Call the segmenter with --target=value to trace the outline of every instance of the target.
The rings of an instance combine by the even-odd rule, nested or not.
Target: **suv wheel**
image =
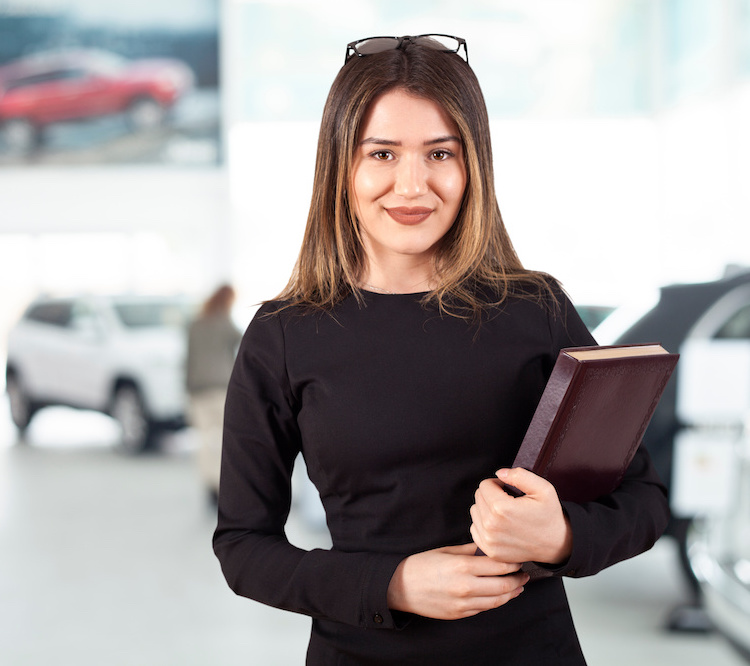
[[[15,373],[9,373],[6,378],[6,390],[8,395],[12,420],[19,432],[23,433],[28,426],[35,410],[33,405],[29,397],[24,392],[20,381]]]
[[[122,385],[116,389],[112,402],[110,413],[120,427],[121,433],[119,446],[125,453],[139,453],[148,448],[151,442],[152,426],[148,418],[143,401],[137,388],[131,385]]]
[[[155,129],[163,125],[167,115],[166,110],[158,101],[150,97],[138,97],[130,105],[127,112],[129,123],[134,130],[138,131]]]
[[[29,120],[24,118],[14,118],[5,121],[4,126],[4,134],[6,143],[12,152],[17,153],[28,153],[38,148],[41,142],[41,130],[33,123]]]

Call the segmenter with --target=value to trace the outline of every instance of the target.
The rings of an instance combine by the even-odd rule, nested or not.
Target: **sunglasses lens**
[[[361,55],[370,55],[381,52],[398,48],[400,40],[396,38],[386,37],[380,37],[378,38],[366,39],[356,44],[356,50]]]
[[[418,45],[451,52],[458,52],[460,44],[459,40],[451,36],[437,35],[427,35],[419,37],[415,40]]]

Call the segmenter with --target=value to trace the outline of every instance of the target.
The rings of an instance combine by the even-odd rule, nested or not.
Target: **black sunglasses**
[[[353,57],[361,57],[391,50],[397,50],[403,47],[406,43],[410,43],[431,48],[442,52],[459,54],[459,49],[463,47],[465,60],[468,65],[468,53],[465,38],[441,34],[423,34],[425,35],[395,37],[391,36],[370,37],[354,41],[347,45],[345,64]]]

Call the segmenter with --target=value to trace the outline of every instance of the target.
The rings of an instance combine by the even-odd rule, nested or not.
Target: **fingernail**
[[[501,469],[496,474],[498,478],[503,479],[507,478],[509,475],[509,470],[505,469]]]

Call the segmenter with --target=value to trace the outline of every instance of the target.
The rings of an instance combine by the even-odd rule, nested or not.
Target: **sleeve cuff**
[[[588,569],[590,558],[589,548],[591,541],[591,536],[588,532],[588,523],[585,509],[580,505],[569,502],[562,502],[563,509],[569,520],[573,537],[571,554],[566,561],[557,565],[542,565],[552,576],[576,577],[585,576]]]
[[[400,555],[383,555],[373,558],[372,566],[363,586],[361,604],[361,622],[363,627],[367,629],[402,629],[410,622],[410,614],[391,610],[387,604],[387,591],[392,577],[396,569],[404,557]]]

